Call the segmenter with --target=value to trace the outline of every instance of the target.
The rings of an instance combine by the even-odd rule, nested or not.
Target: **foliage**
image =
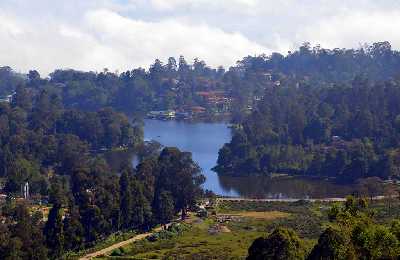
[[[397,220],[393,221],[390,227],[374,222],[373,213],[368,207],[365,199],[359,199],[349,196],[344,204],[334,204],[328,212],[330,222],[320,236],[317,243],[308,255],[304,254],[301,259],[392,259],[397,258],[400,254],[400,247],[398,237],[398,225]],[[280,259],[281,255],[287,254],[288,248],[276,246],[277,242],[268,240],[272,237],[274,237],[280,228],[278,228],[267,238],[258,238],[249,249],[249,259]],[[285,236],[281,235],[280,238]]]
[[[352,182],[361,178],[378,177],[382,179],[397,178],[397,161],[398,152],[396,148],[400,140],[396,124],[396,119],[400,112],[397,100],[400,95],[400,85],[398,81],[392,81],[384,83],[372,83],[367,80],[358,78],[348,85],[336,85],[328,87],[321,87],[300,84],[298,87],[286,86],[267,88],[263,100],[252,114],[246,118],[240,128],[236,130],[230,143],[224,145],[219,153],[218,164],[215,169],[218,173],[230,175],[268,175],[279,172],[312,176],[335,177],[341,181]]]
[[[256,239],[250,247],[249,250],[248,260],[267,259],[304,259],[304,249],[301,240],[293,230],[283,228],[279,228],[275,230],[265,239],[261,237]]]
[[[18,86],[12,104],[0,103],[0,176],[5,179],[5,190],[8,194],[10,202],[1,211],[2,224],[9,239],[0,241],[0,255],[2,259],[58,259],[71,252],[91,247],[116,232],[134,230],[143,232],[160,223],[165,224],[172,219],[179,210],[185,212],[203,193],[201,186],[205,179],[189,153],[184,153],[174,148],[164,149],[160,155],[156,152],[151,152],[153,156],[145,156],[139,169],[134,169],[129,165],[113,171],[103,157],[102,151],[119,147],[129,148],[140,145],[144,139],[140,124],[132,125],[125,116],[108,108],[101,109],[95,112],[81,111],[64,108],[57,95],[51,94],[45,90],[31,92],[23,86]],[[21,196],[21,184],[29,183],[31,197],[46,198],[52,204],[47,221],[37,214],[31,216],[19,208],[18,203],[12,203],[14,197]],[[158,180],[148,183],[144,177],[143,166],[154,162],[154,167],[145,172],[149,180]],[[21,215],[16,219],[14,211]]]

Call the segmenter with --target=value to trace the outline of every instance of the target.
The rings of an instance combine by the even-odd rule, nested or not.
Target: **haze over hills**
[[[0,259],[10,260],[77,259],[305,259],[312,260],[345,259],[398,259],[400,255],[400,33],[400,3],[394,0],[382,1],[360,0],[349,1],[193,0],[89,0],[53,1],[1,0],[0,5]]]

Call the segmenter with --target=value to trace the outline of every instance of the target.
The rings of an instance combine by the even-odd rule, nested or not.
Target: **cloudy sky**
[[[0,66],[7,65],[22,73],[35,68],[45,75],[57,68],[69,68],[99,71],[105,68],[122,71],[140,66],[147,68],[157,57],[164,61],[170,56],[184,55],[189,61],[198,56],[212,66],[223,65],[227,67],[235,64],[237,60],[247,55],[268,54],[274,51],[285,52],[296,48],[302,43],[307,41],[327,48],[342,47],[358,47],[362,44],[388,40],[392,43],[393,48],[400,49],[400,0],[354,0],[350,1],[326,0],[141,0],[0,0]]]

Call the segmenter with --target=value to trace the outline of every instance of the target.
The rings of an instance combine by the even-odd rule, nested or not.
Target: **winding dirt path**
[[[125,246],[136,241],[144,239],[148,237],[157,232],[162,230],[162,227],[159,227],[150,232],[146,233],[140,234],[129,239],[112,245],[108,247],[92,253],[86,255],[78,259],[81,260],[89,260],[100,256],[109,254],[110,253],[114,250],[121,247]]]

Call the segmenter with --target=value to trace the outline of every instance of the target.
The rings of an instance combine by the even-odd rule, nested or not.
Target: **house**
[[[263,73],[263,77],[264,76],[266,80],[272,81],[272,74],[267,72],[268,73]]]
[[[202,91],[200,92],[196,92],[197,95],[203,98],[203,100],[209,105],[207,106],[214,107],[216,111],[217,112],[229,112],[231,108],[231,106],[233,99],[225,95],[227,94],[223,91]]]
[[[1,97],[0,98],[0,102],[4,102],[11,103],[14,95],[15,95],[15,91],[13,94]]]
[[[148,118],[153,119],[174,119],[176,116],[176,112],[173,110],[167,110],[165,111],[150,111],[147,115]]]
[[[206,112],[206,108],[199,106],[194,106],[190,108],[191,111],[193,115],[205,113]]]
[[[185,119],[183,120],[187,119],[190,119],[191,116],[190,113],[186,112],[176,112],[175,116],[176,116],[177,119]]]

